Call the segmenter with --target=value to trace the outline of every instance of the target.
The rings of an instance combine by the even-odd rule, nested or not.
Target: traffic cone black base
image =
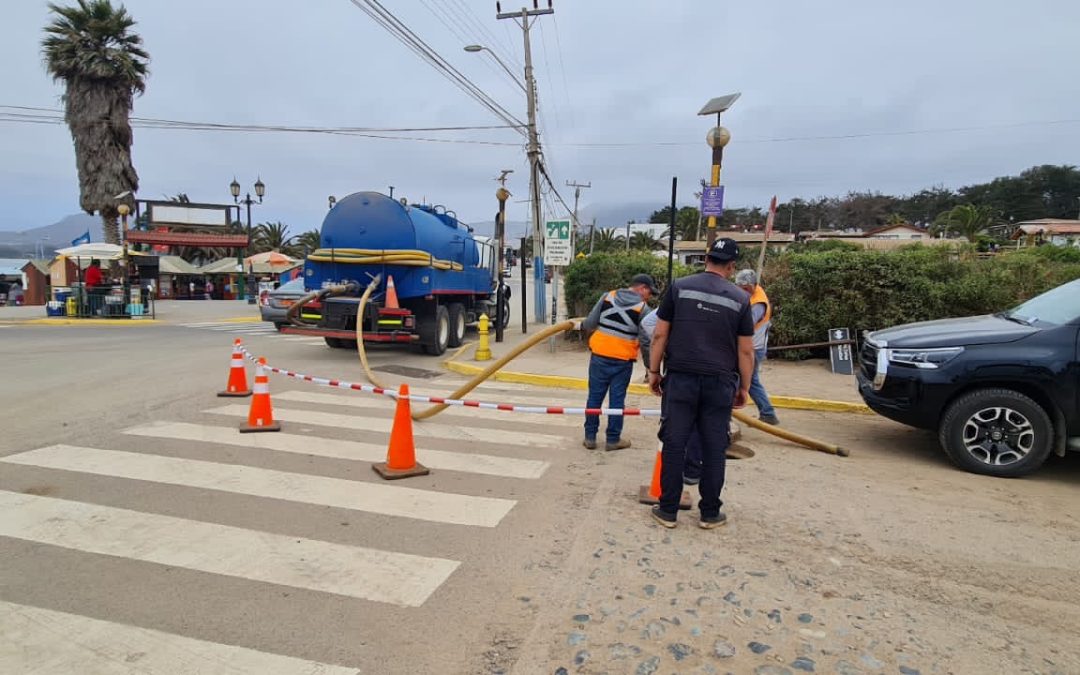
[[[639,503],[651,505],[655,505],[659,503],[659,499],[650,495],[650,486],[646,485],[642,485],[639,489]],[[679,506],[679,510],[689,510],[692,506],[692,498],[689,491],[684,490],[681,496]]]
[[[389,468],[386,462],[383,462],[372,465],[373,470],[380,475],[383,479],[392,480],[425,475],[430,474],[430,470],[426,467],[419,463],[415,463],[415,465],[409,469],[397,470]]]
[[[252,426],[248,424],[242,424],[239,428],[240,433],[268,432],[276,432],[281,430],[281,424],[277,422],[273,422],[269,424],[258,426]]]

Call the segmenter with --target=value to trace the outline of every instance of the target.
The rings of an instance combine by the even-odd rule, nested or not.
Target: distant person
[[[188,286],[189,290],[189,299],[195,299],[195,290],[196,286],[194,280],[190,281]]]
[[[84,281],[84,286],[88,291],[99,287],[103,285],[103,274],[100,265],[100,261],[96,259],[92,259],[88,267],[85,272]]]
[[[767,393],[760,380],[760,365],[767,357],[768,334],[771,324],[772,308],[767,295],[759,284],[756,272],[751,269],[742,269],[735,275],[735,284],[750,295],[751,310],[754,323],[753,343],[755,352],[755,361],[749,395],[759,410],[759,419],[767,424],[778,425],[779,421]]]
[[[206,293],[206,299],[213,299],[214,285],[212,281],[208,280],[205,287]]]
[[[19,306],[23,304],[23,300],[24,298],[22,286],[20,281],[14,281],[8,289],[7,300],[9,305]]]
[[[641,326],[642,319],[648,311],[646,300],[658,293],[653,278],[645,273],[633,277],[629,287],[611,291],[603,295],[582,323],[582,328],[591,334],[589,340],[590,356],[587,408],[600,408],[606,396],[609,408],[623,409],[634,365],[638,357],[643,330]],[[611,451],[630,447],[630,441],[622,438],[623,416],[610,415],[607,423],[605,449]],[[588,415],[585,420],[583,445],[589,449],[596,449],[599,426],[599,415]]]

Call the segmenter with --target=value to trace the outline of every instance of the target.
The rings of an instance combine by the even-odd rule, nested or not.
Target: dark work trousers
[[[632,376],[634,361],[615,359],[594,354],[590,357],[587,408],[601,408],[606,395],[608,399],[608,407],[614,409],[624,409],[627,390]],[[624,418],[620,415],[610,415],[607,420],[606,435],[606,442],[614,444],[620,441]],[[595,440],[599,429],[599,416],[590,415],[585,418],[584,433],[586,439]]]
[[[699,511],[702,517],[714,517],[719,513],[721,505],[720,494],[724,481],[726,450],[729,444],[729,429],[737,379],[735,375],[705,375],[675,371],[667,372],[663,383],[662,414],[658,437],[663,442],[660,508],[669,515],[676,515],[683,488],[683,477],[687,445],[696,428],[700,432],[701,448],[701,471]]]
[[[694,479],[700,479],[702,474],[702,446],[701,435],[696,425],[695,425],[690,435],[686,448],[686,457],[684,471],[684,477]]]

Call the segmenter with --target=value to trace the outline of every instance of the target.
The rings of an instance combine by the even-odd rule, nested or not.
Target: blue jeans
[[[775,410],[769,398],[767,393],[760,380],[759,373],[760,363],[766,359],[766,350],[759,350],[755,352],[755,359],[752,378],[749,390],[750,397],[758,408],[759,416],[775,416]]]
[[[609,408],[622,409],[625,405],[626,394],[632,375],[634,361],[614,359],[593,354],[590,359],[588,384],[589,390],[587,408],[600,408],[607,395]],[[623,426],[623,416],[609,415],[606,432],[607,443],[617,443],[620,439]],[[595,439],[599,429],[599,415],[586,416],[584,427],[586,439]]]
[[[683,488],[683,480],[688,446],[693,436],[699,436],[701,452],[701,470],[699,511],[704,518],[717,516],[722,504],[720,497],[725,475],[726,450],[729,444],[729,427],[736,386],[734,376],[708,375],[672,371],[667,373],[663,384],[662,413],[659,438],[663,442],[660,509],[670,515],[676,515]]]

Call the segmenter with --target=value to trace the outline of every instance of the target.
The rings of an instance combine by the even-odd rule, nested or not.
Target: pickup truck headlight
[[[902,364],[924,369],[936,369],[953,359],[964,351],[964,347],[949,347],[947,348],[912,349],[893,348],[889,350],[888,357],[889,361],[893,363]]]

